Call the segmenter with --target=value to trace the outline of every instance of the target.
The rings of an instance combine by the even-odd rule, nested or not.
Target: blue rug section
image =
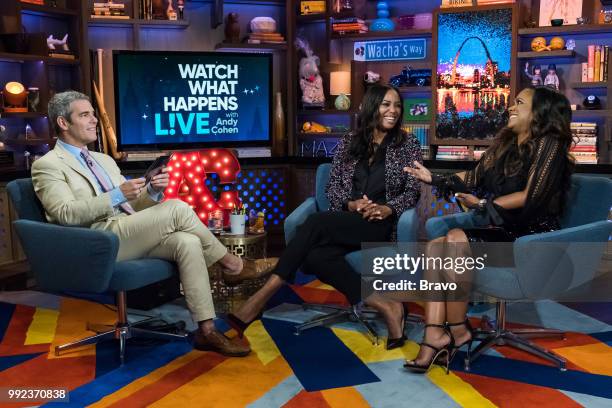
[[[280,290],[276,292],[268,302],[265,309],[270,309],[280,305],[284,303],[301,304],[304,302],[288,285],[283,285]]]
[[[7,329],[15,309],[15,305],[8,303],[0,302],[0,342],[1,342]]]
[[[281,353],[306,391],[310,392],[377,382],[381,381],[360,359],[337,338],[330,329],[321,327],[308,330],[297,336],[293,334],[293,328],[296,324],[274,319],[262,319],[263,325],[276,344]]]
[[[606,332],[592,333],[588,335],[600,341],[607,344],[607,345],[612,346],[612,331],[608,331]]]
[[[7,369],[20,364],[24,362],[32,359],[42,354],[47,354],[45,353],[33,353],[31,354],[27,354],[8,356],[0,357],[0,371],[3,371]]]
[[[612,326],[612,302],[567,302],[561,303],[567,307],[606,323]]]
[[[497,378],[556,389],[592,395],[608,399],[612,398],[612,377],[571,370],[564,372],[555,367],[537,364],[518,360],[482,355],[471,365],[471,369],[468,373]],[[465,353],[461,352],[452,360],[451,367],[452,371],[465,371],[463,364]]]
[[[116,369],[120,368],[119,349],[119,342],[115,340],[111,340],[96,344],[96,378],[100,377]],[[126,362],[144,357],[148,354],[155,351],[158,347],[168,343],[168,341],[152,339],[134,338],[127,340],[125,355]]]
[[[150,352],[136,358],[130,355],[130,351],[128,346],[126,357],[126,362],[123,366],[111,371],[86,384],[71,391],[69,397],[71,402],[67,403],[63,402],[49,403],[42,406],[46,407],[56,407],[60,408],[71,407],[83,407],[91,404],[120,389],[130,383],[169,363],[175,359],[187,353],[193,349],[191,343],[180,341],[174,341],[158,347],[153,347],[149,348]]]

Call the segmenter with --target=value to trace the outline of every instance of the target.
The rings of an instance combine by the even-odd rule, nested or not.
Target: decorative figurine
[[[305,39],[297,38],[295,44],[298,49],[302,50],[305,55],[300,61],[299,66],[300,85],[302,92],[302,103],[304,107],[323,107],[325,103],[325,98],[323,88],[323,82],[318,67],[320,63],[319,57],[314,54],[309,44]]]
[[[550,50],[562,50],[565,46],[565,41],[562,37],[556,36],[549,41],[549,46]]]
[[[177,20],[177,13],[175,9],[173,7],[173,2],[172,0],[168,0],[168,5],[165,13],[168,20],[175,21]]]
[[[544,85],[552,88],[556,90],[559,90],[559,81],[558,77],[556,73],[556,65],[554,64],[549,64],[548,68],[548,72],[544,80]]]
[[[395,24],[389,17],[389,13],[388,6],[387,2],[383,1],[379,1],[377,4],[377,18],[371,22],[370,31],[393,31],[395,28]]]
[[[184,19],[184,14],[185,0],[177,0],[178,16],[179,19],[182,20]]]
[[[529,77],[531,81],[531,85],[534,86],[539,86],[543,85],[543,82],[541,73],[541,69],[540,65],[534,65],[532,69],[532,73],[530,75],[529,70],[529,63],[527,62],[526,61],[524,71],[525,75]]]
[[[378,83],[380,80],[380,74],[377,73],[372,71],[367,71],[364,75],[364,81],[366,84],[366,86]]]
[[[531,42],[531,49],[534,51],[539,52],[547,50],[551,50],[547,47],[546,43],[546,39],[543,37],[535,37]]]
[[[576,46],[576,43],[574,39],[569,39],[566,41],[565,48],[568,50],[574,50]]]
[[[66,33],[62,40],[56,39],[52,34],[46,39],[49,50],[53,51],[57,49],[56,46],[61,46],[63,50],[67,52],[70,51],[67,43],[68,35]]]
[[[225,37],[224,42],[229,43],[240,43],[240,34],[239,15],[233,11],[232,13],[228,13],[226,20],[225,27]]]

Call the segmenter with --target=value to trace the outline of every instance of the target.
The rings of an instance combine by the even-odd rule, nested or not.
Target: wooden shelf
[[[56,143],[57,139],[51,138],[37,138],[35,139],[10,139],[3,141],[7,145],[16,145],[35,146],[48,144],[53,145]]]
[[[572,83],[571,82],[570,87],[576,89],[588,89],[603,88],[607,88],[608,84],[608,82],[604,81],[601,82],[580,82]]]
[[[520,52],[517,53],[517,58],[522,59],[527,59],[531,58],[531,59],[554,58],[569,58],[575,56],[575,50],[557,50],[555,51],[546,51],[538,52],[534,51]]]
[[[331,37],[333,39],[347,40],[354,41],[365,40],[388,39],[400,38],[417,37],[429,37],[433,34],[431,29],[414,29],[410,30],[400,30],[387,32],[379,31],[372,31],[365,33],[354,33],[341,35],[333,33]]]
[[[432,88],[430,87],[432,86],[413,86],[409,87],[402,87],[398,88],[401,93],[431,93]]]
[[[239,43],[219,43],[215,45],[215,50],[250,51],[268,51],[272,52],[277,51],[283,51],[287,50],[287,43],[283,44],[263,43],[259,44]]]
[[[69,16],[77,16],[79,11],[70,9],[59,7],[44,6],[40,5],[25,3],[20,3],[22,12],[29,14],[44,15]]]
[[[612,33],[612,24],[604,24],[600,25],[594,24],[588,25],[567,25],[555,27],[551,26],[531,28],[522,28],[518,30],[518,34],[524,36],[530,36],[553,35],[557,34],[562,35],[566,34],[577,35],[587,34],[608,33]]]
[[[342,137],[348,133],[348,131],[346,132],[328,132],[322,133],[310,132],[312,133],[304,132],[297,132],[296,134],[298,138],[301,137],[309,137],[313,136],[320,137],[324,137],[335,138]]]
[[[47,56],[27,54],[9,53],[4,52],[0,52],[0,61],[11,62],[38,61],[42,61],[49,64],[56,65],[77,65],[80,63],[78,58],[73,60],[61,58],[55,58]]]
[[[47,113],[39,112],[0,112],[0,118],[19,118],[30,119],[45,118],[47,117]]]
[[[353,109],[345,110],[341,110],[329,108],[325,108],[327,109],[302,109],[298,110],[297,114],[300,115],[305,115],[328,114],[336,114],[340,115],[353,114],[357,113],[358,111]]]
[[[595,110],[589,110],[583,109],[581,110],[576,110],[572,111],[572,117],[574,118],[578,117],[585,118],[591,117],[595,118],[599,117],[612,116],[612,110],[599,109]]]
[[[121,27],[126,28],[130,28],[137,25],[142,28],[149,29],[186,29],[190,24],[188,20],[155,20],[133,19],[115,19],[109,18],[91,19],[91,17],[88,21],[88,27],[110,27],[117,28]]]
[[[442,139],[436,138],[430,142],[431,146],[487,146],[492,145],[493,139],[470,139],[448,138]]]
[[[298,15],[295,20],[299,23],[321,23],[326,21],[326,17],[325,13],[312,13],[314,14],[302,15]]]

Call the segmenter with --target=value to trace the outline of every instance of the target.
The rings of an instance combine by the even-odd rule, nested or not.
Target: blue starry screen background
[[[163,53],[162,52],[118,52],[113,55],[114,64],[117,134],[121,146],[126,147],[138,145],[167,144],[185,144],[189,147],[201,146],[205,148],[207,143],[248,145],[249,142],[269,143],[271,132],[271,56],[267,54],[211,53]],[[181,76],[178,64],[211,64],[238,65],[238,83],[233,94],[237,99],[238,109],[232,111],[200,109],[196,107],[188,111],[182,110],[172,112],[183,114],[183,125],[187,124],[189,113],[208,113],[209,134],[198,134],[195,119],[190,126],[181,128],[176,117],[172,124],[168,114],[171,111],[164,112],[164,97],[221,96],[230,96],[226,94],[192,94],[188,81]],[[218,119],[226,120],[230,117],[237,120],[237,133],[211,131]],[[169,130],[167,135],[156,135],[161,129]],[[157,127],[155,113],[161,114]],[[204,81],[208,78],[192,78],[197,81]],[[186,128],[189,132],[184,134]]]

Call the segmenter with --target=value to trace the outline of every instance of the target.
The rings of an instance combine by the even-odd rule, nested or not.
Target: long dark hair
[[[357,120],[357,128],[354,133],[349,148],[349,152],[352,157],[359,160],[371,157],[374,151],[372,142],[374,131],[379,125],[381,119],[380,117],[379,108],[382,103],[387,92],[391,90],[397,93],[401,106],[399,119],[393,128],[388,131],[387,136],[391,136],[391,146],[399,146],[403,141],[405,137],[401,128],[404,109],[402,96],[397,88],[390,86],[377,84],[369,87],[363,98],[360,111]]]
[[[532,108],[532,118],[529,138],[516,149],[518,135],[508,127],[504,127],[484,155],[474,177],[477,181],[485,170],[501,169],[505,177],[514,176],[522,170],[527,162],[531,164],[527,175],[534,178],[529,187],[526,205],[523,209],[523,216],[530,217],[545,208],[550,215],[559,215],[563,212],[565,202],[571,186],[571,175],[574,169],[574,162],[569,153],[572,142],[570,126],[572,113],[569,101],[564,95],[548,87],[534,87],[533,91]]]

